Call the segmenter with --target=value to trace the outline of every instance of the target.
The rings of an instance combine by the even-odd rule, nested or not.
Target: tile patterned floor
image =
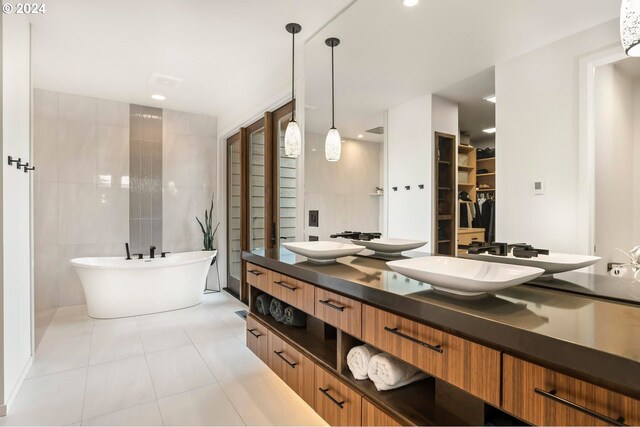
[[[133,318],[109,320],[93,320],[88,317],[84,306],[59,308],[37,349],[33,365],[8,415],[0,420],[0,426],[21,425],[314,425],[327,425],[316,413],[245,346],[245,321],[233,312],[247,308],[226,293],[205,295],[203,304],[188,309]]]

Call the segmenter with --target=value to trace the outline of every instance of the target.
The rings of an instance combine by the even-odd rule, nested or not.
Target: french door
[[[240,130],[227,140],[227,199],[229,226],[227,228],[227,239],[229,251],[227,289],[243,301],[247,298],[246,278],[242,252],[246,250],[267,250],[280,247],[280,242],[294,239],[296,232],[296,203],[297,181],[296,177],[297,159],[287,158],[284,152],[284,134],[292,113],[292,104],[289,103],[272,112],[266,112],[262,118]]]

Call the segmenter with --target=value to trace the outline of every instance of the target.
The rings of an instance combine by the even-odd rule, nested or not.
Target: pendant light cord
[[[332,90],[332,128],[335,128],[335,99],[334,78],[334,46],[331,46],[331,68]]]
[[[295,32],[292,32],[292,120],[295,121],[295,97],[294,93],[295,85]]]

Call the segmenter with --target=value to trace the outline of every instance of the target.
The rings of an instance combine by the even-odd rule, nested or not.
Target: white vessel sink
[[[284,247],[292,252],[306,257],[311,261],[319,263],[328,263],[335,262],[337,258],[354,255],[363,250],[363,247],[352,244],[328,241],[318,241],[314,242],[299,242],[283,243]]]
[[[503,289],[530,281],[544,273],[543,269],[539,268],[515,265],[501,264],[462,258],[433,256],[387,262],[388,266],[393,270],[408,277],[424,282],[439,290],[461,295],[470,296]]]
[[[357,240],[351,240],[356,245],[363,246],[368,249],[380,254],[391,256],[400,256],[401,252],[416,249],[423,246],[428,242],[424,241],[389,238],[377,238],[369,241]]]
[[[566,272],[575,270],[590,266],[601,260],[601,258],[596,256],[591,256],[550,252],[550,255],[538,255],[538,257],[528,258],[517,258],[511,252],[506,256],[500,256],[486,253],[480,254],[468,254],[469,257],[476,259],[498,263],[535,267],[545,270],[543,276],[551,276],[554,274]]]

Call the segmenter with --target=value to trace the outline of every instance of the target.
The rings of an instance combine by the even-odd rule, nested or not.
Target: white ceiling
[[[382,111],[424,94],[435,92],[489,68],[500,62],[618,17],[620,0],[423,0],[414,8],[404,8],[399,0],[358,0],[308,42],[305,51],[306,104],[314,109],[307,111],[306,126],[312,132],[325,133],[330,125],[330,48],[323,43],[326,38],[333,36],[341,39],[341,45],[335,49],[336,71],[336,125],[344,137],[353,137],[367,129],[382,125]]]
[[[437,92],[436,94],[453,101],[458,104],[459,119],[459,129],[470,134],[472,142],[478,142],[483,140],[496,138],[492,135],[483,132],[482,130],[488,128],[495,127],[495,104],[487,101],[484,98],[495,94],[495,69],[492,67],[444,89]]]
[[[34,87],[218,116],[244,114],[247,109],[262,102],[286,86],[291,79],[291,36],[283,27],[289,22],[299,22],[304,28],[298,39],[300,53],[304,42],[352,1],[350,0],[55,0],[48,3],[45,15],[33,16],[33,77]],[[150,85],[149,78],[152,72],[183,78],[184,82],[177,88]],[[154,93],[161,93],[167,97],[166,101],[154,101],[149,96]]]

